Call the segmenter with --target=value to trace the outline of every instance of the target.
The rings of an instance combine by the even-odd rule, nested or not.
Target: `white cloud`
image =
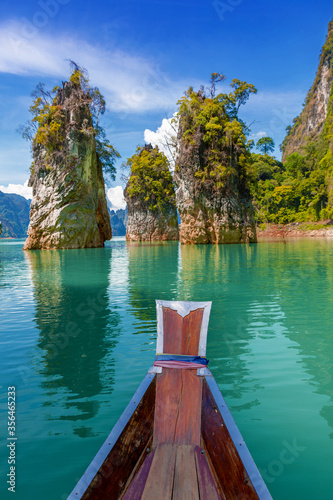
[[[259,132],[250,135],[250,139],[254,140],[255,141],[256,141],[263,137],[267,137],[268,135],[267,133],[263,131],[259,131]]]
[[[117,49],[109,49],[89,43],[72,35],[59,35],[51,38],[38,31],[29,35],[27,28],[20,22],[15,21],[0,25],[0,71],[20,75],[38,75],[62,78],[67,77],[69,69],[67,60],[71,59],[81,66],[87,68],[92,82],[99,87],[106,99],[109,109],[126,112],[139,112],[174,109],[177,101],[188,86],[185,82],[172,80],[158,68],[154,62],[141,56],[133,55]]]
[[[148,128],[144,132],[144,139],[147,144],[151,143],[153,147],[159,146],[157,147],[165,154],[169,161],[171,166],[171,170],[174,170],[175,162],[176,147],[174,143],[177,136],[178,126],[178,122],[172,123],[172,121],[176,116],[176,112],[172,118],[167,119],[163,119],[161,126],[154,132]]]
[[[124,198],[122,186],[115,186],[117,187],[109,188],[107,191],[107,196],[112,206],[110,207],[112,210],[125,209],[126,207],[126,202]]]
[[[4,186],[0,185],[0,190],[4,193],[14,193],[22,196],[26,198],[27,199],[32,199],[32,187],[28,187],[28,181],[26,181],[23,185],[21,184],[9,184],[8,186]]]

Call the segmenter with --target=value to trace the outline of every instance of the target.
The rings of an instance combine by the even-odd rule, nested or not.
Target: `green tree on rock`
[[[138,147],[134,155],[128,159],[124,167],[129,169],[130,173],[127,185],[125,191],[125,196],[132,198],[137,198],[147,205],[150,211],[163,211],[171,205],[176,210],[175,192],[171,173],[169,169],[170,165],[168,160],[164,153],[159,151],[158,147],[153,148],[150,144],[143,147]]]
[[[33,102],[29,109],[32,118],[28,123],[19,128],[23,138],[31,142],[32,149],[43,147],[45,151],[45,162],[47,170],[51,170],[54,162],[61,163],[64,167],[72,165],[73,157],[69,152],[70,135],[74,133],[73,118],[69,118],[69,114],[74,112],[63,108],[61,101],[61,94],[66,92],[66,88],[61,88],[57,86],[52,90],[47,90],[44,83],[39,83],[32,93]],[[97,156],[102,165],[104,173],[114,180],[116,171],[115,162],[120,155],[107,139],[105,129],[99,124],[99,117],[105,113],[105,100],[98,88],[90,86],[87,72],[71,61],[72,72],[69,81],[63,85],[70,85],[74,91],[76,102],[72,103],[76,113],[80,115],[80,110],[88,109],[89,120],[82,124],[81,130],[75,130],[76,134],[94,135]],[[30,168],[33,172],[34,163]],[[75,122],[80,123],[79,118]]]
[[[227,98],[228,103],[227,108],[229,113],[232,117],[237,118],[240,107],[245,104],[248,100],[251,94],[256,94],[257,90],[254,85],[238,79],[233,79],[230,86],[235,90],[229,94]]]
[[[216,84],[225,80],[225,76],[222,74],[220,74],[215,72],[211,74],[211,83],[210,94],[211,98],[213,98],[215,97],[216,89]]]
[[[232,185],[232,179],[241,178],[245,187],[247,176],[246,172],[249,156],[249,148],[246,141],[248,129],[244,123],[238,116],[240,106],[246,103],[250,95],[257,92],[254,85],[235,79],[231,81],[232,93],[216,93],[216,84],[224,80],[224,76],[219,73],[211,73],[211,88],[206,92],[203,86],[196,92],[191,86],[178,102],[179,108],[178,114],[179,128],[178,138],[183,142],[187,142],[189,148],[200,147],[201,160],[194,175],[196,179],[210,189],[221,191]],[[176,174],[180,166],[176,165]]]
[[[275,144],[273,139],[270,137],[266,136],[259,139],[256,144],[256,149],[265,155],[273,152],[275,148]]]

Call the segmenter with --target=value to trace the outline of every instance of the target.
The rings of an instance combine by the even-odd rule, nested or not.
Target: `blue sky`
[[[332,2],[325,0],[320,2],[288,1],[275,2],[240,0],[211,1],[183,0],[134,0],[110,1],[46,0],[28,1],[18,0],[1,5],[0,35],[0,186],[11,184],[23,184],[28,178],[31,159],[29,146],[15,130],[29,118],[30,94],[39,80],[52,87],[69,77],[69,66],[65,59],[72,59],[88,70],[92,84],[98,86],[106,98],[107,110],[103,120],[109,139],[123,156],[118,165],[134,153],[136,146],[144,143],[144,129],[157,130],[164,118],[170,118],[176,110],[176,101],[190,85],[208,84],[211,71],[221,72],[227,76],[225,87],[234,77],[254,84],[259,91],[242,109],[241,116],[248,123],[254,122],[251,128],[255,139],[264,133],[273,137],[277,146],[281,143],[286,127],[301,110],[307,92],[313,81],[317,67],[320,49],[325,40],[328,22],[333,18]],[[115,182],[109,186],[121,185],[120,172]]]

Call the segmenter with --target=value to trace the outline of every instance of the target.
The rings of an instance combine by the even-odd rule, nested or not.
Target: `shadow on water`
[[[98,395],[103,391],[112,392],[114,383],[114,371],[111,358],[108,362],[108,374],[102,370],[103,358],[114,349],[119,335],[119,316],[110,303],[108,292],[111,255],[111,249],[93,249],[91,250],[44,251],[25,252],[26,258],[30,261],[36,306],[35,322],[40,333],[37,345],[43,354],[36,368],[43,378],[42,387],[48,396],[43,405],[53,408],[52,419],[68,420],[80,422],[91,419],[98,413],[100,403]],[[93,435],[89,427],[82,425],[74,428],[74,433],[82,437]]]

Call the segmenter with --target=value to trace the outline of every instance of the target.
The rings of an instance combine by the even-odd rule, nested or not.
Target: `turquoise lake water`
[[[0,243],[0,385],[1,401],[0,498],[64,500],[71,491],[126,406],[154,359],[156,336],[155,299],[174,300],[213,301],[209,327],[207,357],[211,360],[209,365],[256,463],[263,474],[274,500],[332,500],[333,488],[333,241],[321,239],[251,245],[213,246],[180,246],[176,243],[148,245],[127,245],[122,238],[114,238],[105,249],[22,252],[23,241],[3,239]],[[8,460],[6,403],[8,386],[15,386],[17,396],[16,495],[7,491]]]

